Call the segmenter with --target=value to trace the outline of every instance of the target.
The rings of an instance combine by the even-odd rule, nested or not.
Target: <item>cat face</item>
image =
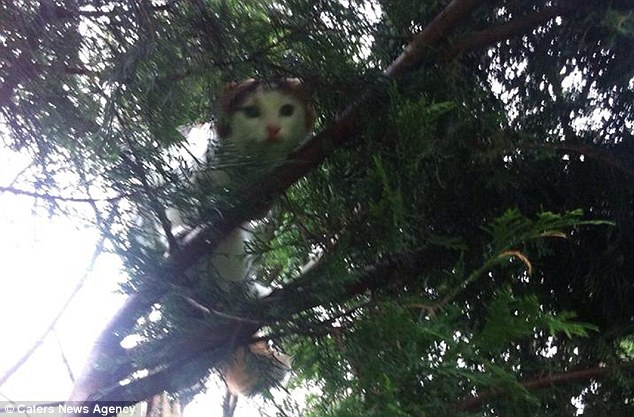
[[[250,80],[237,84],[231,84],[225,88],[220,98],[221,112],[221,121],[217,129],[220,139],[233,145],[240,153],[248,155],[271,154],[285,155],[295,148],[305,139],[312,129],[314,121],[314,114],[306,99],[306,95],[300,81],[283,79],[275,81],[262,81]]]

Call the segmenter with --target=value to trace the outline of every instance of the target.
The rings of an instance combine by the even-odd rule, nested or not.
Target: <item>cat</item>
[[[310,103],[308,91],[298,79],[257,80],[251,79],[246,81],[227,84],[219,95],[214,143],[206,157],[209,168],[195,173],[194,183],[210,182],[218,186],[230,189],[238,189],[246,171],[253,170],[251,178],[262,175],[286,160],[289,154],[306,140],[312,131],[315,121],[315,113]],[[254,395],[281,382],[290,368],[290,358],[285,354],[275,351],[264,341],[258,341],[248,347],[238,347],[233,356],[221,370],[229,391],[233,395]],[[210,258],[211,265],[220,282],[247,283],[252,294],[259,298],[267,295],[270,290],[250,280],[250,261],[245,252],[251,229],[248,222],[233,230],[217,244]],[[174,228],[187,228],[181,212],[176,209],[167,209],[167,216]],[[211,133],[211,124],[206,124],[191,130],[188,137],[193,139],[192,135]]]
[[[237,188],[247,179],[263,175],[269,170],[284,162],[289,154],[303,143],[312,131],[315,120],[315,113],[310,103],[307,88],[297,79],[282,78],[270,80],[250,80],[228,83],[218,95],[218,112],[215,127],[216,137],[206,155],[206,165],[212,167],[196,173],[195,183],[211,182],[220,187]],[[249,278],[250,262],[245,253],[251,230],[250,224],[246,223],[233,230],[218,243],[211,258],[211,265],[221,280],[229,282],[243,282]],[[181,234],[188,228],[179,210],[169,208],[166,214],[172,224],[173,234]],[[211,134],[210,123],[189,130],[188,139],[194,139],[195,135]],[[263,288],[253,284],[257,294],[263,295]]]

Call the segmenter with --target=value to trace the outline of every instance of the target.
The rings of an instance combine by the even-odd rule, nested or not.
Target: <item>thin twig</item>
[[[152,208],[160,223],[168,243],[168,253],[179,252],[180,246],[178,241],[172,233],[172,225],[166,214],[165,208],[154,195],[154,190],[150,184],[145,171],[141,163],[141,159],[136,153],[134,145],[128,139],[128,143],[131,152],[135,159],[134,161],[124,153],[120,156],[122,158],[138,177],[141,182],[143,188]]]
[[[62,196],[36,192],[22,189],[19,189],[12,186],[0,186],[0,192],[5,192],[17,195],[22,195],[45,200],[50,201],[58,201],[72,203],[82,203],[105,202],[114,202],[130,196],[130,194],[120,195],[114,197],[102,198],[78,197]]]
[[[252,319],[241,317],[222,312],[214,309],[210,309],[212,313],[222,318],[224,318],[235,322],[239,322],[254,325],[261,326],[264,322],[265,321]]]
[[[236,409],[238,398],[235,394],[234,396],[227,388],[227,390],[223,400],[223,417],[233,417]]]
[[[495,256],[493,256],[489,259],[480,267],[474,271],[462,282],[448,293],[440,300],[432,305],[425,308],[431,317],[435,316],[438,312],[440,310],[450,303],[462,292],[469,286],[480,278],[484,274],[489,271],[496,265],[512,256],[516,256],[521,252],[507,250],[509,251],[503,251]],[[520,259],[524,260],[526,258],[522,255]],[[530,263],[526,264],[530,267]]]
[[[20,177],[34,165],[34,160],[31,160],[27,165],[14,176],[13,180],[9,183],[7,187],[12,187],[18,182]]]
[[[52,331],[54,337],[57,342],[57,343],[62,361],[66,368],[70,380],[73,384],[75,381],[75,377],[67,357],[65,353],[60,339],[59,336],[56,331],[54,327]]]

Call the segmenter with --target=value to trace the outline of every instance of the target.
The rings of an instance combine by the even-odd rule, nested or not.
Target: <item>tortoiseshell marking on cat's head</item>
[[[221,140],[227,140],[232,142],[238,150],[245,152],[261,150],[264,146],[269,147],[274,144],[278,150],[289,151],[301,143],[312,130],[315,119],[315,113],[309,101],[309,95],[304,85],[298,79],[249,80],[227,84],[219,96],[219,119],[216,129]]]

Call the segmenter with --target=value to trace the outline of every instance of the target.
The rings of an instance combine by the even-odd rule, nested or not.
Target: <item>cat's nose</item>
[[[266,124],[266,129],[268,137],[267,139],[270,141],[274,141],[278,139],[277,135],[280,132],[281,128],[280,126],[271,124]]]

